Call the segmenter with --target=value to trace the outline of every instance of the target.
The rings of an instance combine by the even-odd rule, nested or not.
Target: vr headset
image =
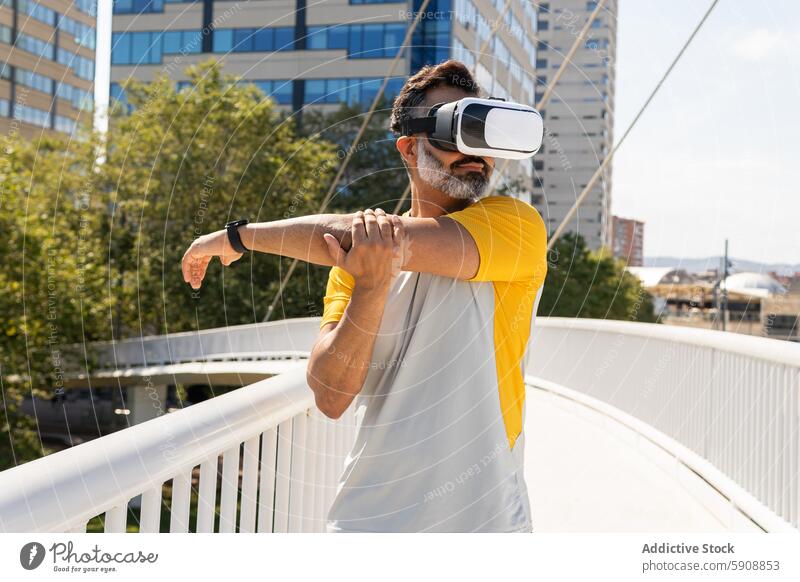
[[[433,146],[446,151],[458,151],[468,155],[485,156],[518,160],[532,157],[541,147],[543,135],[543,124],[541,116],[533,107],[515,103],[510,103],[498,98],[474,98],[470,97],[447,103],[439,103],[430,108],[426,117],[414,118],[405,121],[401,129],[402,136],[425,132]]]

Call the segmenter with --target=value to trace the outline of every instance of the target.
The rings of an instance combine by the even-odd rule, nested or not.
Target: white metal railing
[[[149,336],[112,342],[93,342],[91,352],[97,357],[99,369],[119,369],[164,364],[175,364],[184,362],[242,360],[285,359],[297,358],[307,354],[313,344],[319,330],[320,318],[300,318],[264,323],[260,323],[202,330],[194,332],[182,332],[159,336]]]
[[[221,489],[218,531],[321,531],[345,455],[353,440],[357,424],[352,409],[336,422],[324,417],[314,407],[313,395],[306,385],[303,363],[290,371],[213,399],[0,473],[0,531],[83,531],[89,519],[105,513],[105,531],[125,531],[129,501],[141,494],[140,531],[159,531],[164,484],[171,481],[170,532],[214,530],[217,491]],[[783,520],[798,528],[800,505],[800,344],[705,330],[623,322],[538,317],[534,327],[528,371],[532,386],[563,386],[649,426],[698,456]],[[106,346],[118,366],[196,359],[249,352],[260,346],[272,351],[309,349],[318,328],[318,318],[151,338]],[[197,509],[197,522],[188,523],[191,508]],[[199,480],[195,488],[191,477],[199,465]],[[221,484],[217,478],[217,465],[222,459]]]
[[[662,325],[583,319],[537,318],[530,348],[531,352],[528,369],[531,385],[562,386],[615,408],[663,434],[704,460],[785,522],[800,529],[800,344],[737,334]],[[721,482],[706,470],[708,483]]]
[[[0,473],[0,532],[84,532],[89,520],[104,513],[104,532],[123,532],[136,521],[129,518],[128,503],[141,493],[138,523],[140,532],[159,532],[163,512],[169,515],[169,532],[214,532],[216,514],[219,518],[218,532],[271,532],[324,531],[324,519],[335,492],[338,476],[357,429],[352,409],[335,422],[315,410],[313,394],[305,383],[305,366],[301,364],[289,372],[95,440]],[[171,480],[171,502],[162,499],[163,485]],[[195,488],[192,477],[199,465],[199,482]],[[196,522],[190,523],[190,509],[196,508]],[[221,492],[218,511],[216,501],[218,488]],[[218,465],[221,459],[221,483],[218,479]]]

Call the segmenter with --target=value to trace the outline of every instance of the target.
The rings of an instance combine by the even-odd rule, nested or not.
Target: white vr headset
[[[446,151],[459,151],[463,154],[520,160],[532,157],[541,147],[543,136],[543,123],[541,115],[532,107],[495,98],[482,99],[470,97],[447,103],[439,103],[430,108],[426,117],[408,119],[402,124],[401,135],[426,134],[433,146]]]

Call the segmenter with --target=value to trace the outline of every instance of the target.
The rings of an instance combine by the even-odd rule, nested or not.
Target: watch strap
[[[238,232],[238,228],[249,223],[248,219],[243,219],[231,222],[226,224],[226,229],[229,241],[235,250],[240,253],[246,253],[250,250],[245,247]]]

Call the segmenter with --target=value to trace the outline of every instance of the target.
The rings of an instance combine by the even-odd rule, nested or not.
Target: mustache
[[[472,163],[477,163],[483,165],[483,172],[486,173],[489,168],[487,163],[482,158],[474,156],[470,156],[459,160],[451,165],[451,169],[454,169],[460,166]]]

